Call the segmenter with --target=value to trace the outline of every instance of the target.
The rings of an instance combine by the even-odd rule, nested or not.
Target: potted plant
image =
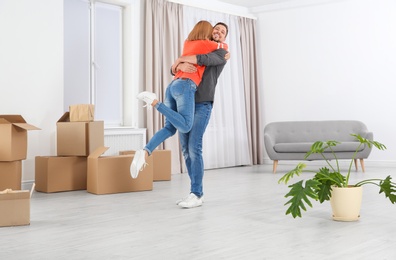
[[[291,190],[284,196],[290,199],[284,204],[289,206],[285,214],[291,214],[293,218],[302,217],[301,210],[306,211],[306,205],[312,207],[311,199],[322,203],[325,201],[330,201],[333,209],[333,219],[343,221],[354,221],[359,218],[360,206],[362,194],[362,185],[368,184],[372,184],[379,187],[379,194],[384,193],[386,198],[390,198],[389,199],[393,205],[396,201],[396,183],[392,182],[392,179],[390,175],[383,179],[366,179],[352,185],[349,182],[352,165],[356,158],[356,154],[363,145],[367,145],[371,148],[373,146],[380,150],[385,150],[386,146],[378,142],[366,139],[356,134],[351,134],[360,142],[353,156],[347,172],[345,175],[341,173],[338,159],[332,148],[341,142],[335,141],[318,141],[314,143],[304,158],[308,159],[311,154],[321,154],[329,167],[322,167],[317,171],[305,170],[306,164],[300,162],[295,168],[287,173],[279,179],[278,183],[288,184],[291,178],[296,175],[298,176],[304,172],[312,172],[316,174],[313,177],[304,181],[304,179],[288,186]],[[336,199],[340,199],[342,203],[350,203],[347,205],[341,205],[341,210],[346,209],[355,209],[356,213],[340,213],[335,211],[340,210],[333,208],[338,206]],[[334,159],[328,159],[324,155],[324,151],[330,151]],[[354,198],[349,198],[345,197],[345,193],[350,193],[355,192]],[[357,202],[353,202],[352,199],[357,199]],[[339,190],[343,194],[338,194]]]

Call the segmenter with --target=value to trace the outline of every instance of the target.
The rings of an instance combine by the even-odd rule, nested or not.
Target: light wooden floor
[[[396,206],[385,200],[374,186],[365,188],[360,220],[356,222],[336,222],[330,219],[331,212],[329,203],[321,204],[317,203],[304,214],[302,219],[297,219],[284,215],[286,186],[276,183],[281,175],[293,166],[279,164],[277,174],[272,174],[272,165],[251,166],[205,171],[205,203],[201,208],[181,209],[175,205],[175,201],[188,193],[189,181],[187,174],[172,175],[172,182],[155,182],[153,191],[107,195],[95,195],[82,191],[65,192],[49,194],[34,192],[31,202],[31,226],[0,228],[0,259],[112,259],[252,259],[365,259],[369,260],[388,259],[396,259]],[[396,169],[380,169],[370,168],[370,164],[366,162],[366,177],[384,176],[390,174],[396,179]],[[352,179],[357,179],[361,172],[354,173]]]

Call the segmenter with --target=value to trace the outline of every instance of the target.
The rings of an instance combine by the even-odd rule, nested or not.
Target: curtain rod
[[[229,14],[231,15],[243,17],[251,19],[257,20],[257,17],[251,14],[246,14],[236,13],[229,11],[220,11],[212,7],[206,7],[212,5],[208,5],[204,7],[201,5],[195,3],[195,0],[194,2],[190,1],[176,0],[168,0],[166,1],[171,2],[183,5],[194,7],[211,11]],[[227,5],[225,2],[224,5]],[[213,2],[210,3],[214,3],[214,0]]]

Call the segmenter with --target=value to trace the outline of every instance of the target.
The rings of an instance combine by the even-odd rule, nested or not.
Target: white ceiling
[[[294,2],[297,0],[218,0],[218,1],[230,4],[241,6],[249,8],[255,8],[266,5],[270,4],[287,3]]]

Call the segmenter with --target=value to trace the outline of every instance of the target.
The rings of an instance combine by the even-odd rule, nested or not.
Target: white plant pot
[[[356,187],[350,186],[345,188],[336,187],[332,187],[332,189],[330,201],[333,213],[333,220],[340,221],[355,221],[359,220],[362,200],[362,187]]]

